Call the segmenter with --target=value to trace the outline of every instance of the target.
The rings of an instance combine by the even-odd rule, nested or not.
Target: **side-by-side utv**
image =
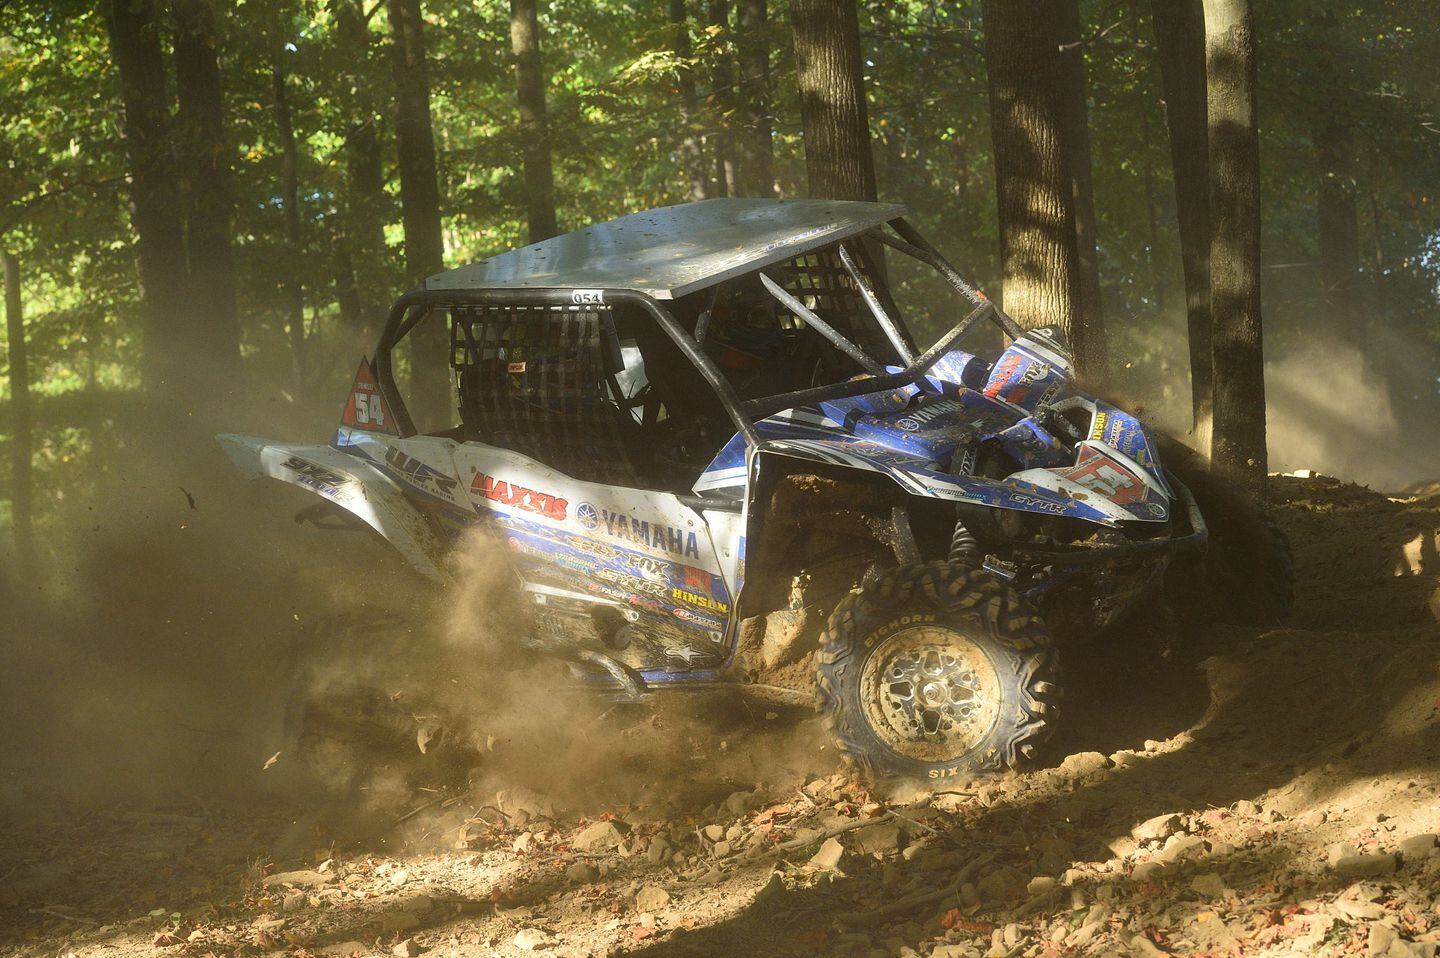
[[[1067,343],[1057,327],[1023,330],[972,286],[907,222],[901,205],[811,200],[718,199],[631,214],[434,276],[395,303],[371,362],[363,362],[330,443],[294,444],[227,434],[219,439],[244,471],[301,485],[384,536],[425,577],[445,580],[447,548],[477,524],[492,534],[530,613],[513,640],[568,659],[578,681],[633,698],[660,689],[711,689],[728,683],[796,701],[818,693],[840,747],[873,773],[936,778],[1021,764],[1054,722],[1060,688],[1054,639],[1104,630],[1159,586],[1170,561],[1205,549],[1208,519],[1184,484],[1162,466],[1157,439],[1131,414],[1076,387]],[[441,430],[418,432],[396,379],[397,347],[422,324],[445,324],[455,420]],[[955,324],[927,349],[916,344],[886,281],[885,251],[933,268],[955,299]],[[992,324],[1009,344],[989,359],[965,351],[967,337]]]

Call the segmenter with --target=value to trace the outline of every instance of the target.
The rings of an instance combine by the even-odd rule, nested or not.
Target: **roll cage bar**
[[[759,270],[761,282],[773,297],[866,370],[865,374],[841,382],[742,401],[702,348],[703,328],[693,336],[652,295],[629,289],[577,290],[567,288],[442,290],[416,290],[399,297],[390,310],[374,356],[374,369],[380,390],[394,415],[403,437],[417,434],[411,415],[395,383],[391,351],[435,306],[470,305],[502,307],[527,306],[629,305],[643,310],[659,325],[714,390],[725,411],[750,448],[762,443],[753,423],[788,408],[910,385],[928,388],[927,371],[984,318],[989,318],[1011,339],[1020,336],[1021,327],[962,277],[902,216],[887,223],[899,236],[889,236],[878,226],[861,234],[933,267],[973,308],[926,351],[916,356],[895,321],[886,312],[867,277],[858,269],[841,241],[838,246],[842,264],[857,285],[861,298],[906,365],[902,370],[892,373]],[[708,320],[708,307],[700,322]]]

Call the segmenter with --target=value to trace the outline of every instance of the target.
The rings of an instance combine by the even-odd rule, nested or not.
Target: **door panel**
[[[716,668],[728,658],[733,599],[722,562],[705,517],[669,493],[584,482],[549,468],[518,453],[477,443],[464,443],[453,448],[458,478],[477,517],[489,525],[504,545],[551,639],[590,644],[612,636],[605,651],[626,665],[658,677]]]

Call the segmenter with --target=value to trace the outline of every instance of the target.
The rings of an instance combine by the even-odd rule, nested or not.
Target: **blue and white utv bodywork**
[[[243,471],[299,485],[378,532],[422,575],[443,582],[456,538],[478,526],[493,538],[534,614],[525,639],[572,658],[584,678],[634,694],[663,685],[756,681],[741,655],[743,621],[814,604],[798,593],[834,555],[853,559],[842,593],[870,566],[946,559],[983,568],[1077,631],[1103,628],[1151,586],[1173,552],[1204,543],[1204,525],[1187,494],[1161,467],[1154,440],[1135,417],[1077,388],[1066,343],[1054,326],[1023,332],[969,286],[905,223],[901,206],[824,201],[719,200],[635,214],[434,277],[396,305],[372,365],[362,362],[339,429],[328,444],[292,444],[229,434],[219,440]],[[417,323],[432,316],[447,321],[459,424],[421,433],[395,384],[390,351]],[[880,242],[934,266],[961,296],[966,315],[934,348],[917,351],[873,263]],[[795,519],[775,515],[779,486],[819,482],[844,500]],[[991,363],[959,348],[956,341],[988,318],[1011,340]]]

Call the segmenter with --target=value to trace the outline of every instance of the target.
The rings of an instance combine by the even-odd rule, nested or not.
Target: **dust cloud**
[[[1440,430],[1432,423],[1417,422],[1415,417],[1403,417],[1392,399],[1392,391],[1382,376],[1393,375],[1407,360],[1389,343],[1379,357],[1340,343],[1313,342],[1267,365],[1266,380],[1270,471],[1287,473],[1306,468],[1326,475],[1337,476],[1381,490],[1396,491],[1411,483],[1440,476]]]
[[[557,807],[599,800],[663,805],[796,769],[829,768],[835,760],[815,722],[680,693],[652,696],[643,706],[625,705],[578,688],[564,663],[522,648],[523,622],[502,544],[477,533],[462,538],[452,557],[453,584],[439,589],[409,572],[390,547],[370,532],[321,531],[292,521],[294,513],[315,500],[307,493],[274,481],[247,481],[201,438],[163,458],[137,454],[92,496],[70,495],[41,584],[0,583],[7,611],[0,623],[0,651],[8,665],[0,700],[0,811],[17,811],[56,799],[111,803],[220,805],[250,803],[317,808],[334,821],[392,822],[434,789],[483,797],[518,787],[544,793]]]
[[[815,720],[801,721],[715,693],[657,692],[638,705],[582,686],[565,661],[525,646],[525,613],[501,542],[478,528],[462,536],[450,557],[451,587],[414,596],[406,609],[373,615],[352,641],[304,673],[304,696],[312,705],[312,737],[299,745],[309,786],[373,806],[394,805],[420,784],[460,789],[484,801],[507,789],[543,795],[550,806],[560,810],[604,804],[680,805],[711,795],[833,766],[835,758]],[[364,723],[353,722],[355,702],[382,703],[368,713],[369,742]]]
[[[1429,357],[1412,342],[1377,331],[1368,336],[1362,348],[1310,331],[1298,342],[1267,343],[1266,384],[1269,471],[1284,473],[1308,470],[1391,492],[1440,476],[1440,420],[1424,411],[1437,405],[1435,395],[1406,395],[1406,384],[1425,383],[1433,393],[1436,373],[1426,367]],[[1181,314],[1143,330],[1143,337],[1133,338],[1136,331],[1121,327],[1113,380],[1118,405],[1135,410],[1147,421],[1192,445],[1187,341]]]
[[[63,517],[50,527],[49,560],[33,583],[12,582],[0,632],[6,663],[6,691],[0,698],[2,797],[21,803],[33,792],[109,800],[170,801],[263,793],[269,784],[260,774],[283,713],[290,661],[310,624],[342,605],[357,586],[345,579],[347,569],[368,590],[387,574],[376,549],[353,539],[329,556],[291,522],[294,499],[268,500],[227,467],[219,452],[196,449],[188,462],[182,446],[163,459],[130,454],[93,495],[73,493],[57,506]]]

